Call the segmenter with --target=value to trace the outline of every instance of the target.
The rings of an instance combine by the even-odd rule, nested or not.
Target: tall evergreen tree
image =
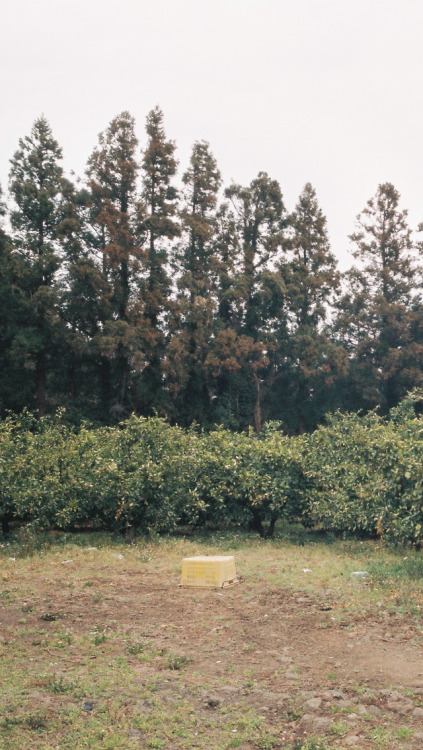
[[[17,303],[13,290],[12,249],[12,243],[3,227],[3,219],[6,213],[6,208],[2,200],[2,192],[0,186],[0,370],[1,374],[0,387],[0,415],[7,409],[22,408],[23,403],[15,400],[13,394],[16,394],[16,375],[11,358],[11,348],[17,325]]]
[[[210,397],[204,363],[208,352],[213,331],[215,305],[212,294],[213,245],[212,240],[214,231],[217,196],[221,180],[216,161],[206,142],[196,142],[193,148],[188,169],[183,176],[184,192],[184,203],[181,213],[183,235],[175,256],[175,263],[178,276],[178,305],[175,311],[174,330],[167,353],[167,377],[175,403],[177,418],[186,424],[196,420],[204,424],[210,417]]]
[[[212,286],[212,295],[215,302],[214,319],[214,331],[210,344],[205,364],[208,377],[213,409],[213,422],[235,429],[239,428],[239,404],[236,380],[241,369],[246,366],[245,359],[245,348],[238,345],[239,310],[237,286],[236,282],[240,251],[235,216],[228,203],[224,203],[219,208],[216,215],[215,229],[212,242],[214,263],[210,275]]]
[[[172,183],[177,167],[174,142],[166,139],[163,123],[163,114],[158,106],[148,114],[146,126],[148,142],[143,154],[142,163],[144,214],[139,225],[146,237],[143,276],[140,286],[148,334],[145,344],[147,364],[142,374],[137,395],[139,406],[144,413],[162,412],[164,408],[163,377],[162,366],[166,342],[166,330],[169,324],[170,298],[172,286],[168,271],[170,242],[180,235],[180,227],[176,217],[178,193]]]
[[[64,238],[63,245],[66,261],[66,284],[61,296],[61,315],[67,325],[69,349],[65,364],[64,392],[62,398],[62,403],[66,408],[67,418],[78,421],[82,418],[97,422],[108,421],[110,414],[105,411],[100,396],[101,386],[98,347],[93,345],[101,335],[103,322],[111,315],[110,287],[104,275],[93,248],[97,243],[93,242],[95,225],[89,224],[92,217],[92,203],[88,190],[84,189],[74,191],[69,202],[65,223],[68,230],[68,236]]]
[[[214,266],[213,273],[213,288],[217,303],[217,319],[221,327],[238,330],[240,326],[239,311],[239,292],[237,280],[240,269],[241,255],[240,237],[238,233],[236,216],[228,203],[224,202],[217,211],[215,229],[213,241]]]
[[[19,148],[11,161],[10,190],[15,202],[15,207],[11,214],[15,250],[19,258],[15,265],[18,276],[16,283],[20,290],[23,320],[20,330],[14,341],[14,353],[17,366],[35,373],[35,399],[38,413],[41,417],[47,409],[47,375],[57,364],[57,345],[62,346],[66,332],[58,311],[60,275],[63,263],[63,255],[59,238],[63,228],[65,193],[68,184],[64,177],[61,164],[62,152],[46,119],[42,116],[34,124],[30,135],[19,141]]]
[[[283,248],[286,214],[279,183],[264,173],[260,173],[247,189],[235,184],[225,191],[233,207],[240,251],[239,266],[234,283],[234,288],[238,311],[237,335],[242,337],[242,352],[246,352],[249,343],[249,353],[244,359],[242,370],[236,374],[237,391],[236,402],[242,405],[241,423],[245,426],[252,422],[257,432],[261,430],[263,418],[263,404],[266,400],[266,390],[270,387],[271,365],[275,350],[275,332],[282,313],[282,304],[284,296],[284,279],[275,265]]]
[[[278,390],[284,394],[281,414],[291,429],[300,433],[314,428],[325,412],[338,405],[335,400],[336,392],[335,386],[345,372],[346,354],[342,346],[331,340],[326,323],[328,312],[340,285],[340,277],[335,258],[330,249],[326,219],[318,203],[315,190],[308,182],[302,192],[290,221],[291,235],[287,257],[281,268],[286,284],[286,307],[288,322],[288,330],[284,321],[282,330],[283,342],[281,354],[281,379]]]
[[[92,248],[99,254],[104,281],[109,289],[102,310],[103,316],[94,343],[99,353],[102,376],[103,405],[108,412],[111,408],[115,416],[123,416],[129,412],[132,406],[132,371],[142,366],[143,355],[139,348],[142,331],[142,309],[136,290],[142,256],[142,247],[136,230],[138,205],[136,193],[136,181],[138,166],[136,159],[137,139],[134,132],[134,120],[128,112],[123,112],[112,120],[109,126],[99,137],[99,144],[89,159],[87,172],[91,197]]]
[[[265,173],[261,172],[246,189],[238,185],[233,185],[225,191],[232,204],[237,218],[237,227],[242,256],[240,274],[238,280],[240,295],[240,329],[244,334],[255,338],[260,330],[266,329],[273,324],[277,311],[275,307],[281,301],[277,293],[281,280],[277,273],[272,273],[273,264],[280,254],[283,244],[284,230],[286,226],[286,214],[280,187],[278,182],[272,179]]]
[[[368,201],[366,206],[357,219],[357,228],[350,238],[355,246],[354,257],[361,264],[353,267],[347,276],[348,289],[341,302],[337,328],[350,357],[350,374],[349,378],[350,408],[371,408],[380,403],[384,412],[394,406],[405,392],[421,381],[423,348],[414,338],[416,318],[414,303],[416,292],[416,271],[413,261],[413,246],[410,229],[407,222],[407,212],[399,208],[399,193],[390,182],[379,185],[375,196]]]

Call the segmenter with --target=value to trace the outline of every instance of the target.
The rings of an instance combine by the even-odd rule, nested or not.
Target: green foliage
[[[376,534],[392,542],[410,541],[418,544],[422,538],[423,518],[422,504],[423,488],[423,420],[410,416],[409,404],[394,410],[393,419],[386,421],[373,412],[366,416],[337,414],[329,418],[327,426],[319,428],[313,435],[305,437],[305,471],[312,483],[313,495],[308,495],[308,513],[311,520],[322,525],[325,529],[339,532]],[[405,418],[401,422],[401,410]]]
[[[59,314],[60,293],[64,276],[63,248],[69,242],[74,230],[74,222],[72,218],[73,188],[64,177],[61,164],[62,152],[46,119],[42,116],[34,123],[30,135],[19,141],[19,147],[11,161],[10,191],[15,203],[10,215],[10,221],[13,232],[13,254],[12,273],[15,303],[15,330],[10,345],[9,354],[16,373],[22,371],[32,378],[38,412],[41,417],[47,410],[48,375],[53,368],[53,363],[62,352],[67,336],[67,330]],[[26,391],[25,381],[22,377],[22,388]],[[27,394],[23,404],[28,404]]]
[[[143,328],[139,299],[136,291],[139,280],[137,273],[142,253],[138,228],[139,208],[136,196],[136,180],[139,167],[136,156],[138,142],[134,130],[134,120],[128,112],[123,112],[111,121],[105,132],[100,134],[98,145],[89,158],[87,171],[90,195],[90,228],[88,246],[101,262],[100,292],[103,298],[102,309],[98,310],[98,318],[92,338],[92,346],[100,357],[102,377],[103,405],[110,418],[110,412],[119,418],[130,413],[132,400],[131,386],[131,365],[138,365],[142,360],[142,334]]]
[[[217,525],[245,526],[249,525],[263,535],[266,527],[272,533],[276,520],[283,516],[298,516],[299,491],[303,478],[301,467],[301,455],[297,441],[280,435],[259,439],[251,434],[235,434],[222,428],[201,436],[196,441],[192,468],[195,485],[190,486],[196,497],[197,522],[202,525],[206,522]],[[191,519],[185,518],[185,522],[189,523]]]
[[[300,740],[302,739],[295,740],[292,746],[292,750],[330,750],[328,743],[325,739],[320,739],[316,737],[311,737],[306,740]]]
[[[193,148],[188,169],[182,177],[184,186],[183,195],[184,200],[181,215],[182,233],[171,264],[178,275],[177,283],[178,293],[175,301],[165,364],[167,384],[177,410],[177,420],[187,426],[198,420],[202,425],[209,424],[210,396],[206,380],[205,363],[214,334],[214,302],[211,295],[211,277],[213,266],[213,247],[211,241],[214,232],[217,198],[221,179],[217,164],[207,142],[197,142]]]
[[[289,420],[298,432],[309,431],[329,409],[334,409],[339,398],[339,380],[348,370],[346,351],[331,340],[326,324],[327,314],[338,292],[340,284],[340,275],[337,270],[335,256],[331,253],[325,217],[320,209],[315,191],[311,184],[306,183],[290,221],[291,227],[287,250],[288,259],[282,260],[281,271],[285,279],[286,291],[285,307],[289,321],[289,335],[285,346],[280,346],[281,367],[287,371],[287,382],[289,393]]]
[[[189,663],[193,661],[191,658],[184,656],[170,656],[168,660],[167,667],[172,671],[178,671],[182,669]]]
[[[419,331],[421,324],[421,300],[419,296],[419,275],[416,271],[416,257],[406,211],[399,208],[400,194],[390,182],[379,185],[376,193],[357,218],[356,231],[349,237],[355,248],[353,255],[357,263],[346,275],[346,293],[340,301],[340,313],[335,325],[340,339],[349,353],[350,367],[348,378],[348,393],[343,397],[346,408],[373,408],[379,405],[385,414],[396,405],[409,389],[421,383],[422,342]]]
[[[325,218],[312,185],[307,182],[292,213],[288,215],[279,183],[261,170],[248,186],[233,183],[222,192],[219,168],[207,141],[196,141],[178,191],[176,144],[166,136],[162,110],[156,106],[147,116],[145,141],[139,154],[134,118],[126,110],[115,117],[100,135],[88,162],[84,181],[70,182],[62,168],[62,152],[45,117],[38,118],[10,161],[10,208],[0,203],[0,414],[34,408],[41,417],[64,405],[69,423],[117,424],[132,412],[144,416],[161,415],[187,428],[195,422],[207,430],[218,424],[240,432],[253,425],[258,434],[268,418],[280,419],[288,433],[312,432],[328,411],[380,407],[384,415],[414,386],[421,384],[423,355],[420,244],[413,240],[406,211],[399,209],[399,194],[391,183],[381,184],[360,215],[351,239],[357,264],[345,274],[343,286],[330,246]]]
[[[34,530],[93,528],[103,528],[120,532],[165,533],[181,525],[191,527],[249,527],[264,535],[272,535],[278,519],[297,521],[333,533],[376,535],[395,543],[410,542],[419,546],[423,535],[423,420],[415,416],[412,407],[418,400],[418,394],[410,394],[407,402],[393,411],[391,419],[384,419],[374,413],[362,416],[356,414],[331,416],[326,424],[311,435],[288,437],[280,432],[277,424],[271,424],[258,437],[252,433],[233,433],[221,428],[205,433],[172,426],[158,417],[147,419],[133,416],[117,427],[81,428],[77,431],[63,423],[62,415],[37,421],[27,412],[0,422],[0,519],[5,533],[13,521]]]
[[[408,581],[420,581],[423,577],[423,560],[420,555],[416,556],[407,556],[402,558],[400,562],[393,562],[387,565],[386,561],[378,564],[374,563],[367,565],[371,580],[382,583],[388,579],[395,581],[401,580]]]
[[[166,139],[163,123],[163,112],[156,106],[147,117],[146,128],[148,139],[142,162],[143,186],[142,194],[143,202],[140,212],[140,231],[145,237],[146,250],[143,259],[144,273],[140,283],[141,298],[144,304],[144,313],[146,329],[145,339],[142,346],[147,365],[143,370],[137,386],[137,406],[144,415],[163,413],[166,400],[163,376],[163,368],[166,345],[166,333],[171,313],[170,299],[171,295],[171,282],[168,272],[170,242],[180,235],[180,227],[175,217],[177,209],[178,192],[171,183],[177,169],[177,162],[174,155],[175,143]]]
[[[184,487],[184,471],[180,464],[185,444],[190,441],[190,436],[156,418],[150,420],[131,418],[119,428],[100,428],[92,431],[83,426],[78,433],[61,423],[59,419],[44,419],[37,422],[24,414],[22,418],[9,418],[0,424],[0,438],[2,450],[0,465],[0,492],[1,504],[0,519],[9,523],[14,517],[40,529],[55,527],[67,529],[89,524],[124,531],[134,526],[145,532],[160,532],[172,530],[176,525],[182,501],[181,491]],[[189,503],[183,503],[188,511]]]

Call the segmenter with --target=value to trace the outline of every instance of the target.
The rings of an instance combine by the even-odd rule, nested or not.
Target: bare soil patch
[[[287,580],[276,583],[265,576],[266,564],[251,566],[247,551],[235,552],[241,583],[219,590],[180,588],[178,567],[183,549],[158,548],[151,557],[136,547],[115,551],[73,549],[69,560],[62,552],[3,563],[0,623],[2,668],[14,672],[3,676],[1,748],[15,748],[25,737],[26,747],[49,748],[85,747],[244,748],[406,748],[423,747],[423,682],[422,633],[418,620],[386,607],[384,600],[358,610],[337,587],[300,588]],[[271,560],[276,569],[283,559],[283,550],[275,550]],[[252,568],[261,575],[249,574]]]

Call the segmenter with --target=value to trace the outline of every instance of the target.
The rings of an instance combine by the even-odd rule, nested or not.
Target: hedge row
[[[260,435],[231,433],[220,428],[210,433],[183,430],[157,418],[148,419],[132,417],[119,427],[74,430],[62,423],[61,417],[37,421],[27,413],[0,422],[0,520],[5,534],[12,523],[28,524],[40,529],[56,528],[71,529],[89,526],[121,531],[170,532],[180,525],[197,527],[209,524],[225,526],[246,526],[271,535],[278,519],[283,517],[331,531],[359,534],[378,534],[392,541],[421,542],[423,522],[423,420],[415,416],[414,406],[420,395],[412,394],[385,420],[373,413],[366,416],[336,414],[312,434],[295,437],[284,436],[275,425],[269,424]]]

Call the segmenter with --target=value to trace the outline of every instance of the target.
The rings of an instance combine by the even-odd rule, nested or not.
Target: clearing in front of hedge
[[[423,746],[422,586],[423,561],[418,550],[389,548],[379,541],[342,541],[278,523],[272,540],[241,532],[135,539],[131,544],[107,533],[35,535],[24,527],[0,546],[0,702],[0,746],[10,750],[20,747],[77,749],[146,748],[223,750],[227,748],[298,750],[326,750],[333,748],[409,749]],[[179,586],[183,556],[234,554],[240,584],[224,589],[187,589]]]

